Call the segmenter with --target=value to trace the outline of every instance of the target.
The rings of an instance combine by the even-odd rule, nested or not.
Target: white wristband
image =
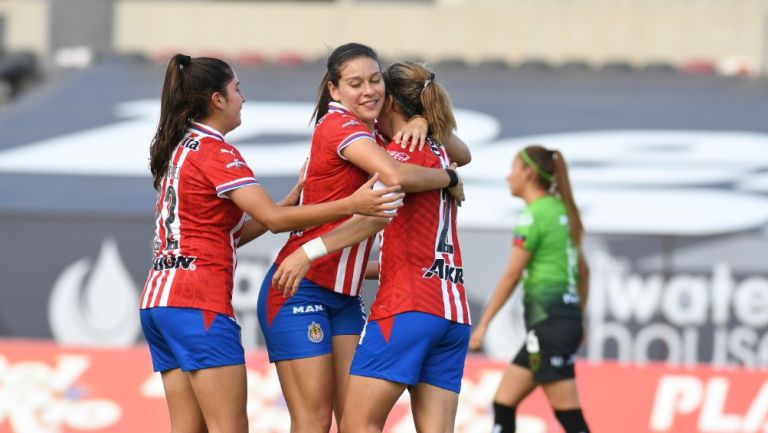
[[[324,256],[328,254],[327,248],[321,238],[322,237],[318,237],[313,239],[302,245],[302,249],[303,248],[310,261],[314,261],[316,259]]]

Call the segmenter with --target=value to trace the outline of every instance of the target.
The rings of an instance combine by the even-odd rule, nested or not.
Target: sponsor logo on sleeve
[[[407,153],[394,150],[388,150],[389,155],[398,161],[404,162],[410,159],[410,155],[407,154]]]
[[[341,126],[342,128],[346,128],[359,125],[361,124],[356,120],[354,119],[350,119],[342,124]]]

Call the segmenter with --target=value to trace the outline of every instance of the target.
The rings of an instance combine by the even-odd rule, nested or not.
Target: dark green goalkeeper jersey
[[[528,328],[550,317],[580,317],[578,286],[578,251],[573,244],[565,205],[559,198],[548,195],[537,199],[520,213],[514,233],[515,237],[514,244],[523,247],[532,254],[524,272],[523,279],[525,320]]]

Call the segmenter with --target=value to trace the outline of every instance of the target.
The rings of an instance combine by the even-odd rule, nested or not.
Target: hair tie
[[[430,71],[429,78],[424,81],[424,86],[422,87],[426,88],[428,84],[430,84],[435,78],[435,74],[431,72]]]
[[[191,60],[191,57],[187,55],[181,55],[178,60],[179,61],[180,69],[182,69],[186,66],[190,64]]]

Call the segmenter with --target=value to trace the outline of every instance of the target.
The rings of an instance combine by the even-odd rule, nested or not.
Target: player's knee
[[[326,415],[317,414],[304,414],[303,416],[295,417],[292,416],[291,423],[291,433],[325,433],[329,432],[332,424],[330,415]]]

